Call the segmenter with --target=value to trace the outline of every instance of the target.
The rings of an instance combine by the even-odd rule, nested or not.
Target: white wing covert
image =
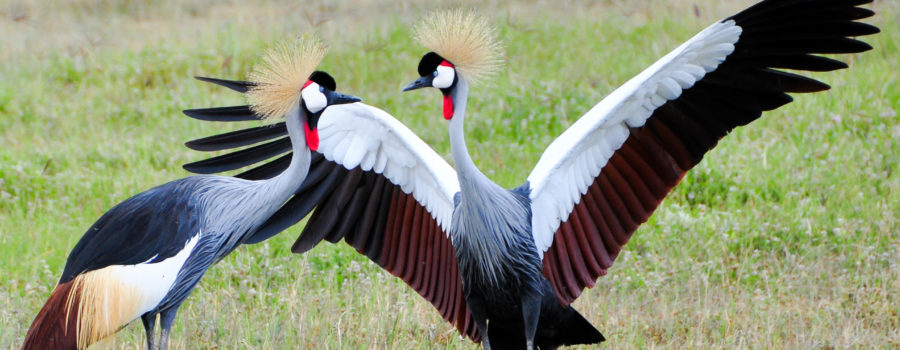
[[[320,147],[318,151],[324,155],[326,159],[337,163],[350,170],[358,166],[364,171],[372,171],[383,175],[393,183],[401,187],[404,192],[413,195],[436,219],[445,232],[449,232],[449,226],[453,208],[453,196],[460,190],[455,170],[429,146],[404,125],[383,110],[360,103],[331,106],[323,113],[318,126],[320,137]]]
[[[532,222],[534,239],[541,257],[553,242],[553,236],[562,220],[567,217],[615,151],[619,149],[629,136],[629,128],[641,127],[655,110],[667,101],[678,98],[683,90],[691,87],[708,72],[713,71],[734,50],[734,46],[741,34],[741,28],[734,25],[734,20],[714,24],[698,34],[627,82],[596,105],[555,140],[545,151],[529,176],[533,214]]]

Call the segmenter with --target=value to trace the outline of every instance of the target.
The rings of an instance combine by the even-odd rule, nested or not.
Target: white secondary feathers
[[[684,89],[689,88],[707,73],[713,71],[731,53],[743,30],[730,20],[711,25],[634,77],[601,101],[549,145],[528,178],[531,187],[532,213],[532,227],[535,243],[541,256],[551,245],[561,221],[567,219],[574,207],[615,151],[622,146],[629,134],[628,128],[642,126],[655,110],[667,101],[678,98]]]
[[[324,111],[318,125],[320,144],[318,151],[328,159],[350,169],[360,166],[364,171],[370,170],[382,174],[393,183],[400,186],[405,193],[410,193],[434,217],[445,233],[449,233],[450,222],[453,210],[453,196],[460,190],[455,170],[423,141],[404,125],[389,114],[377,108],[360,103],[333,105]]]

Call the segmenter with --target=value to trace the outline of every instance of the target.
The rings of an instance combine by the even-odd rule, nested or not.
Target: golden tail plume
[[[27,333],[23,346],[23,350],[40,349],[77,349],[76,326],[78,313],[69,313],[67,305],[69,300],[78,300],[77,294],[72,291],[73,280],[56,286],[51,294],[49,299],[37,315]],[[71,305],[77,310],[79,305]]]
[[[143,313],[138,310],[143,301],[142,294],[137,288],[121,283],[117,277],[113,268],[105,268],[80,275],[71,281],[58,285],[51,294],[50,298],[35,319],[27,334],[23,349],[83,349],[113,334]]]

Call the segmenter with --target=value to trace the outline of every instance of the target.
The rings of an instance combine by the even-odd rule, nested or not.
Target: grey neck
[[[303,124],[308,118],[304,109],[298,106],[295,111],[288,113],[285,120],[287,129],[292,146],[293,153],[290,165],[287,169],[280,174],[268,180],[261,181],[260,185],[264,191],[269,191],[270,197],[280,205],[289,198],[305,179],[308,173],[310,166],[311,154],[306,142],[305,134],[303,131]]]
[[[305,179],[310,167],[311,153],[307,146],[303,126],[308,116],[298,106],[285,116],[287,129],[293,148],[292,160],[288,168],[278,175],[270,179],[255,181],[242,180],[231,177],[214,176],[207,178],[210,186],[216,185],[215,191],[203,191],[208,194],[204,199],[207,216],[214,219],[205,223],[204,231],[212,234],[239,233],[219,236],[226,241],[221,242],[219,254],[226,254],[239,245],[244,238],[244,234],[252,233],[280,208],[295,192]]]
[[[455,161],[460,188],[460,202],[454,209],[451,226],[451,241],[455,249],[460,270],[464,281],[478,281],[490,286],[495,286],[511,277],[530,276],[535,275],[533,271],[540,271],[540,261],[537,257],[533,242],[530,238],[530,211],[526,203],[527,198],[518,197],[487,178],[475,165],[469,154],[465,143],[463,126],[465,117],[468,88],[467,82],[458,74],[459,79],[451,94],[454,105],[454,112],[449,128],[452,154]],[[519,268],[527,270],[527,274],[516,272]]]
[[[449,132],[452,154],[455,164],[462,195],[476,191],[480,188],[486,186],[495,184],[481,172],[474,163],[467,149],[464,134],[464,122],[466,113],[467,99],[469,87],[467,82],[462,75],[458,75],[458,80],[455,86],[451,92],[451,98],[453,102],[454,114],[449,123]]]

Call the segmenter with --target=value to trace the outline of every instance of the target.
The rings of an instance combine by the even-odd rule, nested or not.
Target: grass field
[[[336,77],[339,89],[391,112],[446,157],[450,148],[437,92],[400,94],[401,86],[417,77],[415,66],[425,50],[410,39],[409,24],[435,5],[425,2],[325,0],[265,2],[75,0],[67,1],[0,1],[0,348],[18,349],[33,318],[59,277],[68,253],[90,224],[116,203],[154,185],[189,175],[180,165],[205,156],[182,147],[186,140],[249,125],[218,125],[192,120],[179,113],[183,109],[244,103],[240,95],[191,79],[195,74],[240,80],[270,43],[314,30],[332,47],[322,66]],[[830,92],[795,97],[795,102],[726,137],[681,183],[634,237],[608,274],[574,304],[608,337],[607,348],[900,348],[900,116],[900,3],[876,0],[873,22],[883,33],[866,39],[876,50],[841,58],[851,69],[812,75],[832,85]],[[708,24],[748,5],[751,1],[642,1],[606,0],[594,2],[525,0],[509,5],[493,1],[462,1],[463,5],[478,8],[498,26],[506,46],[506,67],[493,82],[475,87],[469,105],[468,142],[476,163],[498,182],[510,187],[521,183],[549,142],[610,91]],[[361,348],[474,348],[412,290],[344,245],[323,244],[302,257],[288,251],[301,227],[295,227],[267,242],[241,248],[211,269],[181,309],[172,333],[172,348]],[[138,321],[120,332],[108,347],[142,348],[144,333]]]

